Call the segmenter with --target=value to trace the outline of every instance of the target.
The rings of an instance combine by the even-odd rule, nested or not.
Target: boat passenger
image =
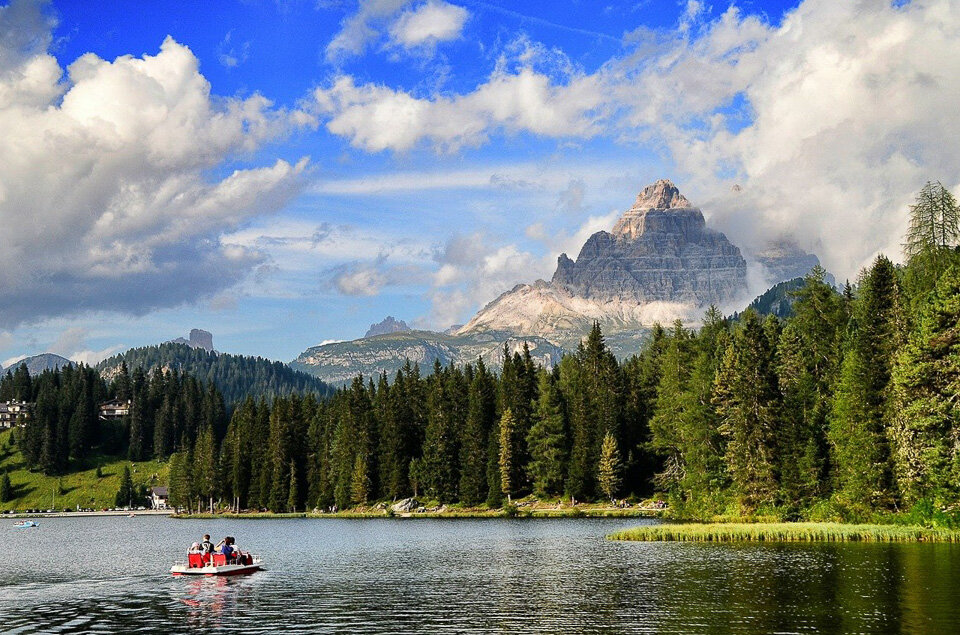
[[[232,561],[234,553],[234,549],[232,546],[233,541],[232,537],[227,536],[216,545],[216,549],[225,556],[228,563]]]
[[[210,535],[206,533],[203,537],[203,540],[200,544],[200,549],[203,554],[209,554],[213,552],[214,548],[213,544],[210,539]]]
[[[188,553],[193,554],[197,554],[201,553],[201,549],[200,544],[199,542],[193,542],[188,551]]]

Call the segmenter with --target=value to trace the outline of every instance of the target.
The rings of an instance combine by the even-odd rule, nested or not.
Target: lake
[[[610,542],[607,533],[648,521],[636,519],[454,519],[366,520],[314,519],[206,521],[145,517],[41,518],[39,529],[14,529],[12,519],[0,519],[0,630],[7,633],[60,632],[163,632],[207,629],[224,632],[396,632],[412,631],[489,632],[858,632],[956,632],[960,619],[960,546],[944,544],[718,544]],[[167,569],[206,531],[217,540],[227,533],[236,537],[238,546],[264,555],[267,571],[237,578],[172,578]]]

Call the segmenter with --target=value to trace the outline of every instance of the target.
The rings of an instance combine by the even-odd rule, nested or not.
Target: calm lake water
[[[41,519],[39,529],[14,529],[10,519],[0,519],[0,631],[7,633],[60,632],[180,632],[194,630],[249,632],[436,632],[739,632],[954,633],[960,631],[960,545],[710,545],[675,543],[620,543],[604,540],[607,533],[643,522],[635,519],[482,520],[287,520],[187,521],[154,517],[114,518]],[[166,571],[202,533],[235,536],[240,547],[263,554],[269,570],[240,578],[173,578]]]

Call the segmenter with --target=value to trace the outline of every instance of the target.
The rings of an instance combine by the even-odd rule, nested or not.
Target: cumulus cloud
[[[926,179],[940,180],[953,189],[960,185],[960,159],[953,140],[960,139],[960,119],[955,114],[960,92],[960,0],[916,0],[908,3],[820,0],[806,0],[776,23],[731,6],[712,20],[707,3],[688,0],[673,30],[640,29],[624,38],[628,50],[590,74],[559,64],[547,72],[527,60],[539,54],[531,44],[509,64],[502,60],[485,81],[466,93],[420,95],[395,87],[361,82],[345,74],[315,92],[316,103],[329,131],[370,152],[404,152],[426,143],[443,152],[482,145],[498,134],[527,134],[558,139],[609,138],[658,150],[675,161],[680,187],[694,197],[712,222],[748,251],[761,250],[769,241],[791,236],[841,277],[853,276],[879,250],[897,256],[909,204]],[[743,186],[737,195],[730,192],[734,183]]]
[[[340,30],[326,47],[326,57],[328,62],[335,62],[351,56],[361,55],[372,45],[382,42],[385,48],[415,49],[430,52],[437,43],[459,38],[469,13],[466,9],[440,0],[430,0],[417,4],[412,0],[360,0],[357,10],[342,21]]]
[[[63,71],[48,52],[51,23],[35,2],[15,2],[0,11],[0,117],[4,138],[0,151],[0,222],[0,325],[13,326],[25,321],[92,310],[115,310],[138,314],[210,296],[244,278],[263,258],[256,250],[221,243],[220,236],[252,218],[276,210],[301,189],[306,159],[293,166],[282,159],[269,166],[236,170],[221,179],[208,176],[228,159],[245,156],[294,128],[315,124],[306,112],[277,109],[261,95],[240,99],[214,97],[191,50],[168,37],[156,55],[124,56],[110,62],[88,52]]]
[[[648,97],[652,106],[632,114],[659,134],[681,166],[694,177],[700,191],[712,193],[702,205],[736,242],[755,248],[784,234],[796,238],[803,247],[818,253],[831,271],[850,277],[879,250],[898,256],[908,205],[926,179],[941,179],[952,187],[960,181],[960,158],[946,139],[960,139],[960,121],[955,114],[960,85],[952,79],[960,74],[960,4],[954,0],[926,0],[898,6],[884,2],[839,2],[806,0],[776,27],[729,9],[695,40],[679,42],[656,57],[637,78],[634,95]],[[744,185],[738,194],[730,190],[734,181]]]
[[[442,250],[437,252],[436,261],[439,267],[433,274],[432,287],[428,293],[431,304],[430,313],[417,322],[426,326],[442,329],[467,320],[471,312],[513,286],[549,274],[552,258],[537,256],[512,244],[500,244],[481,233],[451,237]]]
[[[439,42],[453,40],[459,38],[469,13],[466,9],[440,0],[430,0],[416,8],[405,10],[389,29],[392,42],[407,48],[431,46]]]
[[[603,100],[598,76],[574,74],[562,85],[553,84],[549,76],[525,66],[514,73],[500,68],[470,94],[452,96],[417,97],[405,91],[375,84],[357,85],[350,75],[339,76],[330,86],[317,88],[314,94],[319,111],[328,118],[326,126],[331,133],[348,138],[352,146],[372,152],[409,150],[425,139],[439,148],[451,151],[466,146],[478,146],[487,140],[492,131],[527,132],[546,137],[590,137],[600,132],[596,123]]]

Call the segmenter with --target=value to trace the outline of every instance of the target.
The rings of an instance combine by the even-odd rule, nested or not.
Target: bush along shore
[[[946,528],[936,528],[911,525],[842,524],[837,523],[671,523],[642,526],[618,532],[609,536],[612,540],[638,541],[738,542],[933,542],[960,543],[960,531]]]
[[[480,506],[447,505],[432,501],[422,502],[412,498],[391,503],[383,502],[370,506],[359,506],[341,510],[314,510],[301,513],[275,513],[267,511],[255,511],[211,513],[181,513],[173,517],[183,519],[235,518],[239,519],[288,518],[604,518],[657,517],[664,513],[664,509],[654,500],[631,504],[622,501],[618,503],[583,503],[573,504],[569,501],[520,500],[500,507]]]

